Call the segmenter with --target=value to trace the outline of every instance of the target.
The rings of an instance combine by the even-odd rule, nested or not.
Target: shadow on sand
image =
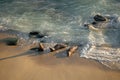
[[[63,58],[67,57],[66,51],[58,52],[49,52],[48,50],[44,51],[39,51],[39,49],[37,48],[33,48],[31,49],[26,52],[19,54],[15,55],[2,58],[0,58],[0,62],[1,60],[5,60],[15,58],[25,56],[29,56],[27,55],[32,56],[34,56],[43,55],[43,54],[47,56],[52,55],[56,57],[57,58]]]
[[[28,56],[33,56],[42,55],[44,53],[33,50],[29,50],[29,51],[19,54],[15,55],[2,58],[0,58],[0,62],[1,60],[5,60],[15,58],[25,56],[30,55]],[[36,49],[37,49],[37,48],[36,47]]]

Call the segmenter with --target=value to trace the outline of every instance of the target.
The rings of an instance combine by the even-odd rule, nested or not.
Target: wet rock
[[[37,31],[33,31],[29,33],[29,37],[34,38],[42,38],[46,36],[47,35],[41,34],[39,34],[41,33]]]
[[[97,24],[97,22],[93,22],[90,24],[95,25]]]
[[[18,39],[16,38],[6,38],[2,40],[8,45],[11,46],[17,45],[17,43]]]
[[[78,48],[78,46],[74,46],[72,47],[68,50],[67,55],[69,57],[74,54],[74,53]]]
[[[50,50],[51,52],[56,50],[61,49],[67,47],[67,45],[63,44],[57,44],[52,48],[50,48]]]
[[[100,15],[95,15],[94,18],[95,21],[107,21],[107,18]]]
[[[89,29],[89,25],[88,27],[89,24],[84,24],[84,28]]]

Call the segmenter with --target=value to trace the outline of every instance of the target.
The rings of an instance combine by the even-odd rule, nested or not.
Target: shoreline
[[[1,67],[0,74],[0,79],[3,80],[14,80],[12,79],[19,80],[41,80],[39,79],[45,80],[49,79],[50,80],[74,80],[72,79],[79,80],[120,80],[120,71],[118,71],[112,70],[106,67],[97,61],[90,59],[80,58],[78,55],[80,54],[76,54],[70,57],[60,58],[56,58],[56,56],[51,55],[53,56],[47,55],[49,56],[43,55],[39,55],[34,52],[28,52],[29,48],[27,47],[18,48],[18,46],[7,46],[5,43],[1,42],[0,43],[0,58],[8,57],[10,56],[14,56],[12,57],[4,60],[0,60],[0,69]],[[3,39],[8,37],[7,34],[1,35],[0,34],[0,39]],[[19,54],[21,55],[18,55]],[[17,55],[19,56],[16,56]]]

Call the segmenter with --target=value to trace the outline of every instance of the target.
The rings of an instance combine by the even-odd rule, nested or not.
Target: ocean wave
[[[112,16],[113,15],[109,16],[104,16],[108,18],[108,21],[104,22],[98,22],[98,24],[92,25],[91,22],[89,27],[91,27],[88,38],[89,38],[89,42],[84,46],[83,47],[81,51],[80,57],[82,57],[94,59],[100,62],[106,66],[112,69],[120,69],[119,66],[120,68],[120,41],[118,40],[120,40],[119,36],[120,38],[120,22],[119,17],[118,15]],[[93,30],[92,28],[93,27],[97,30]]]

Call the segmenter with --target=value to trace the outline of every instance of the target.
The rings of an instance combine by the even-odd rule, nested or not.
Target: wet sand
[[[68,58],[69,57],[60,58],[56,58],[56,56],[50,55],[38,55],[38,53],[33,52],[29,51],[29,47],[25,47],[11,46],[6,45],[4,42],[0,42],[0,80],[120,80],[120,72],[118,71],[111,70],[107,68],[98,62],[90,59],[87,59],[81,58],[76,54]],[[0,40],[9,37],[5,34],[0,34]],[[19,54],[21,55],[18,55]],[[11,56],[13,57],[10,57]]]

